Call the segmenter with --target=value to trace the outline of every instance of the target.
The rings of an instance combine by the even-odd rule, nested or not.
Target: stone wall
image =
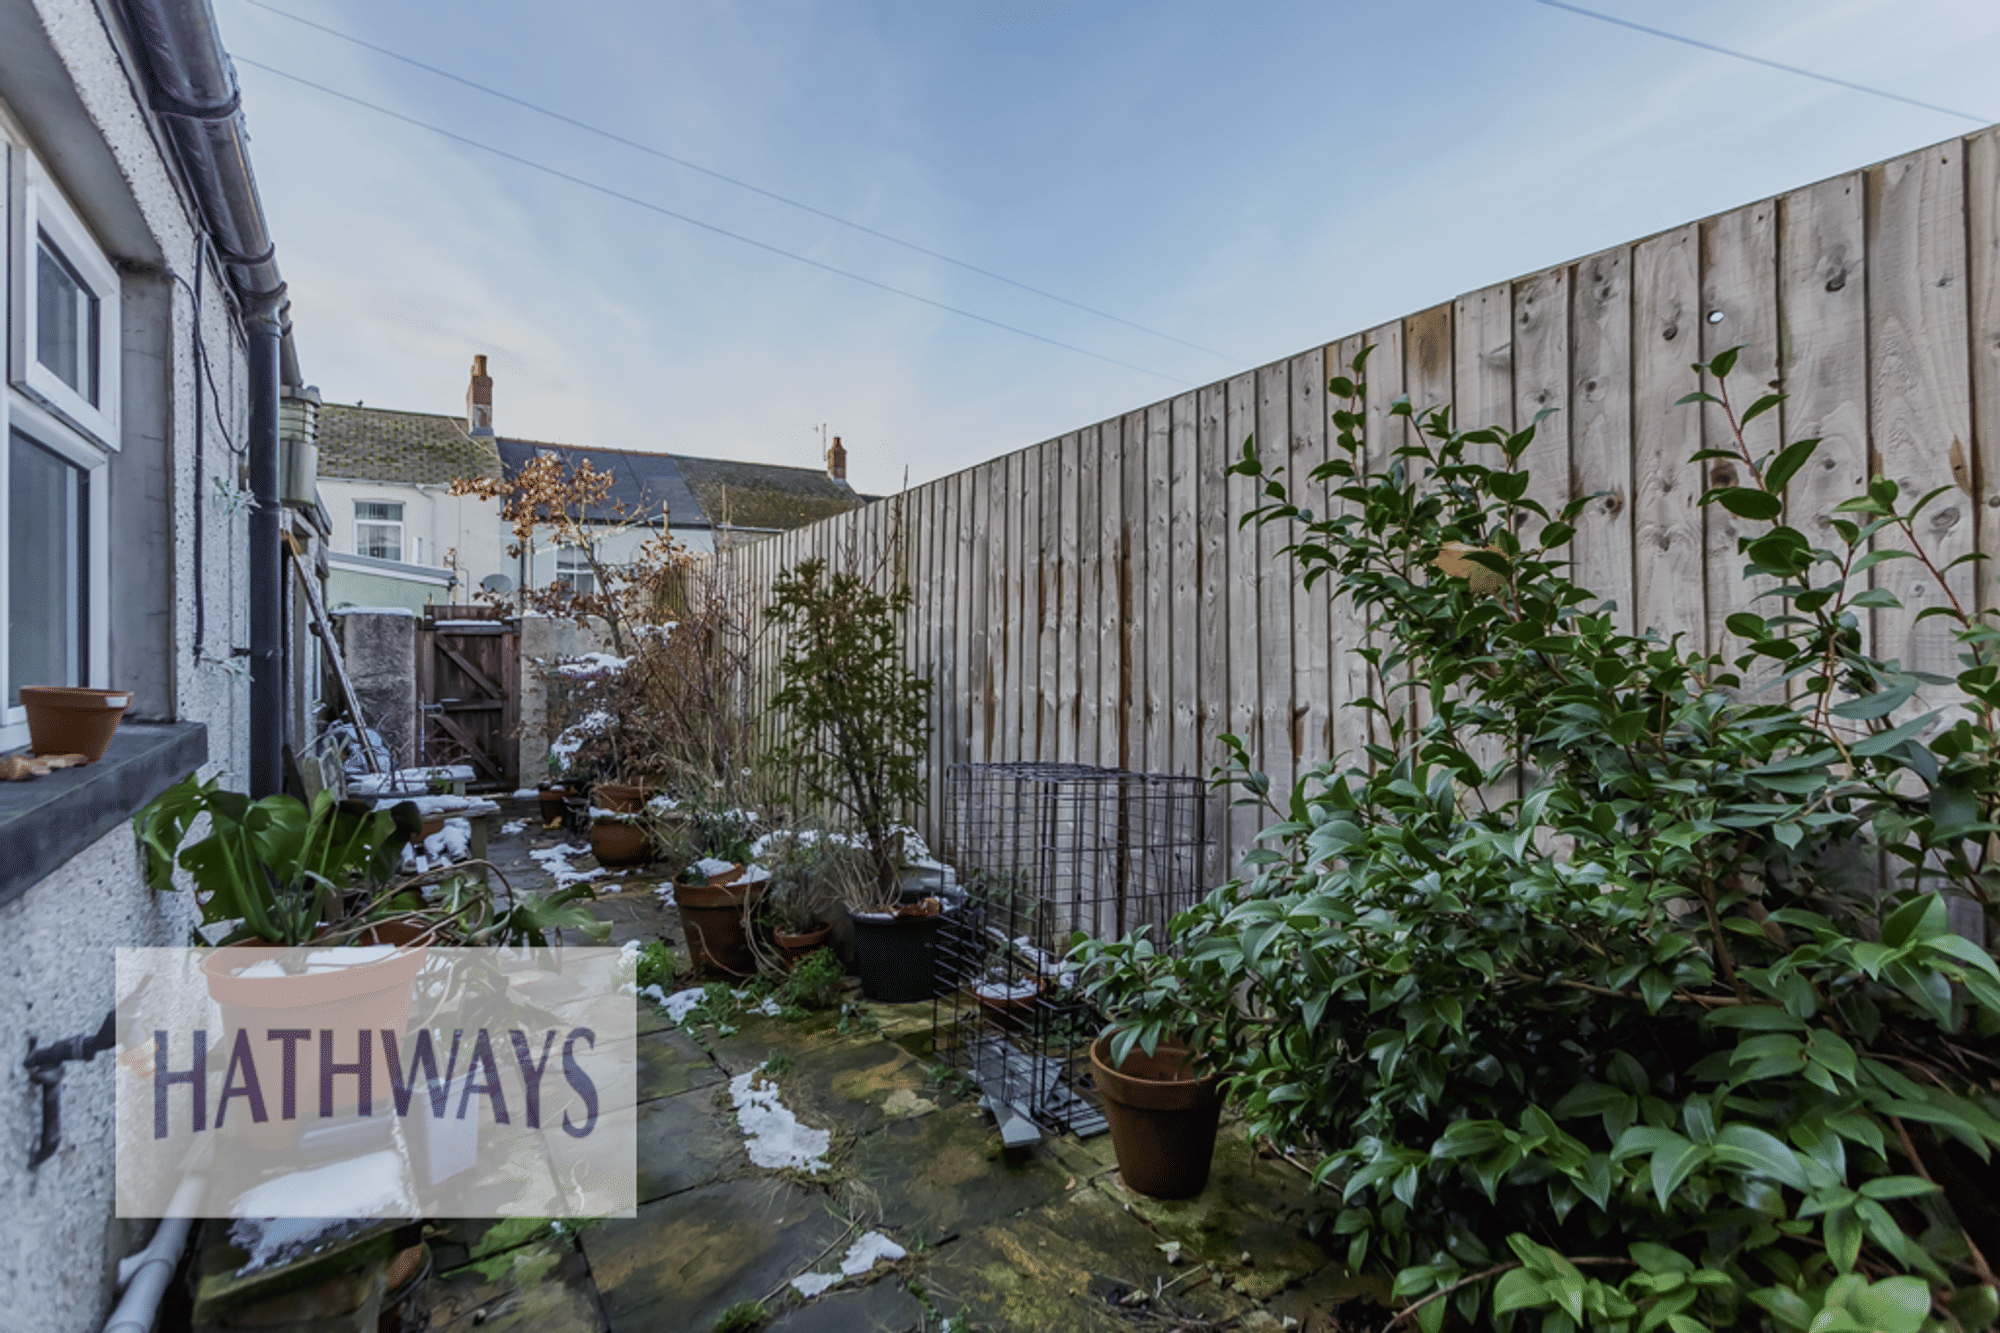
[[[394,608],[343,611],[332,613],[339,630],[345,667],[368,726],[379,732],[398,766],[413,766],[417,760],[416,618],[413,612]]]

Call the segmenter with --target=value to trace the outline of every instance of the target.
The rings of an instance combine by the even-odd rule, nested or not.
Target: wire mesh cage
[[[976,1081],[1005,1131],[1013,1115],[1049,1130],[1087,1135],[1105,1129],[1089,1093],[1087,1050],[1104,1023],[1076,990],[1076,977],[1060,963],[1075,932],[1113,939],[1146,925],[1162,946],[1170,917],[1195,903],[1213,835],[1210,793],[1204,780],[1072,764],[955,764],[947,771],[947,835],[967,898],[939,941],[940,964],[951,987],[935,1003],[933,1038],[938,1058]]]

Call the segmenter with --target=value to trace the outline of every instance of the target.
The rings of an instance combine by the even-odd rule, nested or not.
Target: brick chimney
[[[833,437],[832,443],[827,452],[826,463],[828,476],[837,481],[845,481],[847,476],[847,454],[839,437]]]
[[[487,357],[483,354],[474,355],[466,401],[467,432],[475,437],[491,437],[494,433],[492,415],[492,381],[487,372]]]

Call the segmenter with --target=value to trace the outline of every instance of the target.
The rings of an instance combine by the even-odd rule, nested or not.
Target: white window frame
[[[110,688],[109,577],[109,460],[118,443],[119,346],[122,304],[117,274],[5,114],[0,114],[0,238],[0,273],[10,297],[5,324],[7,377],[0,387],[0,752],[27,745],[26,711],[11,702],[16,685],[38,682],[11,682],[7,603],[11,593],[11,550],[4,506],[10,503],[12,439],[17,432],[82,470],[86,486],[83,566],[85,617],[79,629],[85,670],[81,685]],[[93,406],[33,360],[32,293],[36,238],[45,229],[99,300],[99,405]]]
[[[553,582],[567,585],[576,596],[593,596],[599,591],[596,586],[596,571],[591,562],[597,543],[593,540],[584,545],[556,543]],[[581,562],[580,567],[575,563],[565,566],[565,556],[576,552],[576,559]],[[578,574],[588,581],[589,587],[579,589],[575,581]]]
[[[8,375],[12,384],[106,449],[119,448],[119,354],[121,313],[118,274],[34,154],[10,143],[8,230],[10,308]],[[44,233],[97,301],[97,403],[93,403],[37,360],[37,247]]]
[[[85,607],[80,646],[86,667],[81,685],[109,689],[109,538],[109,455],[48,410],[19,393],[0,394],[0,469],[0,500],[11,495],[11,456],[14,435],[21,435],[83,471],[86,486],[83,572]],[[26,711],[12,701],[17,685],[44,682],[16,682],[9,679],[10,653],[8,618],[0,615],[0,752],[27,745]],[[11,546],[0,523],[0,603],[12,592]]]
[[[360,533],[361,527],[365,524],[372,527],[384,527],[393,526],[397,529],[396,560],[403,563],[412,563],[404,560],[407,549],[408,529],[408,505],[406,501],[390,499],[356,499],[354,503],[353,532],[353,548],[355,554],[381,558],[364,549]],[[394,520],[361,517],[360,508],[364,505],[395,505],[401,517]]]

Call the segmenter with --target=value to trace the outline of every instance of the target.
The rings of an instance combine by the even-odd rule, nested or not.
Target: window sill
[[[207,727],[191,723],[126,723],[118,729],[104,757],[96,763],[58,771],[23,782],[0,782],[0,889],[0,907],[12,902],[117,825],[126,822],[156,796],[197,769],[207,758]]]

